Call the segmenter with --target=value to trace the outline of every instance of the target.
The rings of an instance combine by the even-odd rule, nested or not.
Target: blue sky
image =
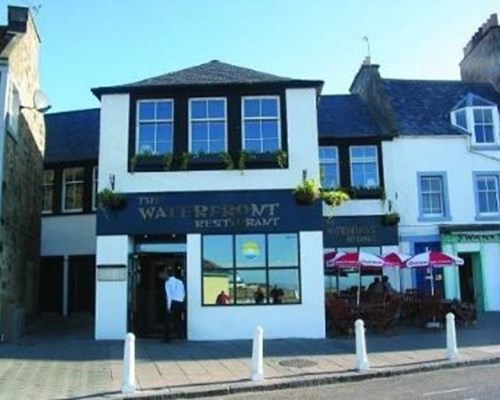
[[[83,0],[10,0],[11,5],[43,5],[35,19],[42,39],[40,58],[43,89],[50,98],[54,111],[96,107],[100,104],[89,91],[93,87],[126,83],[199,64],[215,59],[279,75],[307,79],[320,79],[325,81],[323,93],[347,93],[351,82],[367,51],[363,36],[369,37],[373,62],[381,65],[381,72],[384,77],[417,79],[459,79],[458,64],[462,57],[462,49],[479,26],[494,12],[500,13],[500,0],[349,0]],[[6,20],[6,8],[0,11],[2,25]]]

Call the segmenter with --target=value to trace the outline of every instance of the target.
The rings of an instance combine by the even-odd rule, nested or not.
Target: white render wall
[[[300,232],[300,260],[301,264],[302,304],[296,305],[267,306],[263,305],[255,306],[227,307],[202,307],[201,290],[201,235],[195,234],[187,235],[187,256],[188,336],[188,340],[210,340],[251,339],[255,326],[262,325],[265,339],[276,338],[325,338],[324,288],[323,263],[322,232]]]
[[[307,177],[319,180],[319,165],[316,102],[316,90],[312,89],[286,89],[286,104],[289,169],[244,170],[243,174],[240,170],[198,171],[139,172],[127,173],[128,154],[129,104],[129,95],[103,95],[101,101],[99,172],[99,190],[109,186],[109,174],[115,174],[116,191],[135,192],[203,191],[258,189],[278,189],[295,188],[302,180],[302,171],[307,169]]]
[[[124,339],[127,329],[127,309],[128,305],[127,286],[127,280],[123,281],[99,281],[97,272],[96,275],[96,304],[95,327],[95,338],[99,340],[113,339],[120,340]],[[129,254],[131,253],[132,245],[131,239],[125,235],[118,235],[114,236],[97,236],[97,253],[96,260],[97,265],[104,264],[120,264],[129,265]]]
[[[41,252],[41,256],[82,255],[91,255],[96,254],[96,218],[95,214],[86,214],[84,215],[67,215],[44,217],[42,219]]]
[[[383,142],[384,166],[384,171],[387,199],[393,201],[393,209],[401,214],[401,227],[412,227],[420,225],[436,225],[436,222],[418,222],[419,213],[417,177],[417,172],[431,172],[446,171],[451,220],[445,223],[462,224],[475,222],[475,204],[473,180],[473,171],[500,171],[500,151],[492,152],[482,152],[485,156],[468,151],[469,136],[428,137],[411,137],[406,136]],[[487,157],[497,157],[496,160]]]

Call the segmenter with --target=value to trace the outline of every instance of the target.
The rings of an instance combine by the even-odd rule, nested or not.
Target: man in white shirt
[[[176,269],[174,277],[170,271],[168,272],[168,276],[165,282],[166,306],[166,321],[163,341],[168,342],[171,337],[171,332],[175,331],[176,336],[179,340],[184,338],[183,325],[182,317],[183,317],[185,294],[184,284],[181,279],[180,269]]]

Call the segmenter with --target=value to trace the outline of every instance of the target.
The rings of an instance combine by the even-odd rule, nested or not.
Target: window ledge
[[[484,151],[493,150],[500,150],[500,144],[473,144],[475,143],[471,144],[471,149],[476,150]]]
[[[500,220],[500,214],[493,214],[491,215],[476,215],[475,218],[476,221],[496,221]]]
[[[452,220],[451,216],[435,217],[431,217],[419,216],[417,219],[418,222],[443,222],[452,221]]]

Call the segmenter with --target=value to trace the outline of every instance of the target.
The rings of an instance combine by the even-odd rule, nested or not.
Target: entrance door
[[[166,309],[165,283],[166,275],[166,269],[173,271],[179,271],[186,288],[185,269],[185,253],[142,253],[136,255],[134,285],[133,289],[135,292],[133,298],[136,303],[131,306],[132,313],[133,329],[136,334],[141,337],[161,337],[163,334]],[[186,324],[186,315],[184,312],[183,323]],[[186,325],[182,331],[186,333]]]
[[[41,257],[40,276],[40,288],[39,292],[40,308],[40,312],[53,312],[62,313],[63,291],[63,257]]]
[[[69,312],[87,312],[94,313],[95,303],[95,256],[91,255],[92,256],[69,256],[69,275],[68,279],[69,287],[68,293],[69,307]]]
[[[459,267],[460,287],[461,300],[468,303],[475,304],[479,310],[483,310],[484,306],[482,288],[481,284],[482,280],[480,258],[478,253],[459,253],[459,255],[464,261],[464,265]]]

